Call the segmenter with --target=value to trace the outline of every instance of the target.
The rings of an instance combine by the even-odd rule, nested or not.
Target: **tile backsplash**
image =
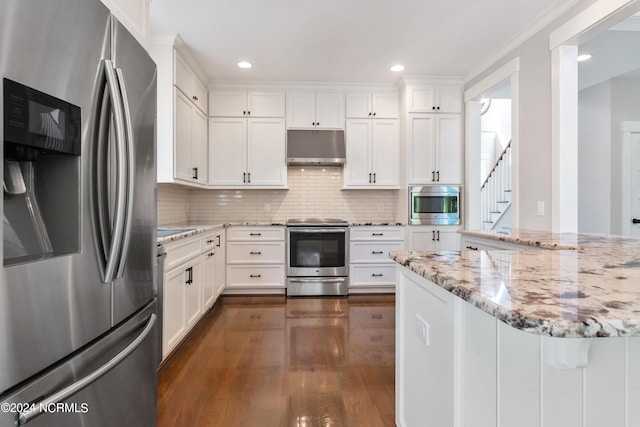
[[[339,218],[354,222],[396,222],[397,190],[341,190],[343,183],[343,169],[339,167],[288,167],[288,182],[289,190],[218,190],[182,189],[179,195],[174,186],[159,185],[158,196],[158,225],[173,223],[180,216],[191,223],[252,222],[283,222],[290,218],[324,217]],[[186,206],[185,214],[176,206],[182,203]]]
[[[184,224],[188,222],[189,191],[187,187],[170,184],[158,184],[157,199],[157,220],[158,226],[177,224]]]

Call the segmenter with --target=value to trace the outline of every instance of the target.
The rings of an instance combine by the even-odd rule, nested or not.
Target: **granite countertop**
[[[185,231],[170,235],[157,238],[157,243],[161,245],[165,244],[186,238],[199,234],[214,230],[214,229],[222,227],[225,224],[209,224],[205,225],[197,224],[181,224],[179,225],[167,225],[159,226],[157,230],[170,229],[184,229]]]
[[[512,233],[513,237],[498,235],[495,239],[522,244],[530,240],[533,246],[558,249],[558,244],[566,244],[579,249],[536,251],[519,250],[507,251],[469,251],[432,253],[424,252],[393,252],[389,255],[397,262],[511,326],[535,334],[558,337],[591,337],[640,336],[640,240],[625,237],[583,234],[556,234],[541,232],[517,231]],[[467,233],[463,234],[491,239],[486,233]]]
[[[350,222],[348,226],[402,226],[407,225],[399,222],[378,222],[372,221],[374,222]]]

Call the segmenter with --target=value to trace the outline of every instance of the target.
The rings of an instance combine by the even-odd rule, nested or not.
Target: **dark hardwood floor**
[[[158,396],[159,426],[290,427],[325,427],[334,426],[357,427],[394,427],[395,327],[395,298],[392,294],[335,298],[236,297],[232,296],[220,299],[179,350],[163,366],[159,375]]]

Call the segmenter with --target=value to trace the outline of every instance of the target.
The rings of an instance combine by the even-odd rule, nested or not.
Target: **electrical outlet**
[[[545,214],[545,210],[544,201],[538,201],[537,204],[537,215],[540,216],[544,216]]]
[[[416,333],[418,337],[422,342],[428,346],[430,345],[429,341],[429,326],[427,322],[420,316],[416,314]]]

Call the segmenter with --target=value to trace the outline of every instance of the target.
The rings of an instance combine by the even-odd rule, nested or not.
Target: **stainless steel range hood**
[[[346,159],[346,151],[343,130],[287,130],[287,163],[290,165],[316,165],[339,166],[344,164]]]

